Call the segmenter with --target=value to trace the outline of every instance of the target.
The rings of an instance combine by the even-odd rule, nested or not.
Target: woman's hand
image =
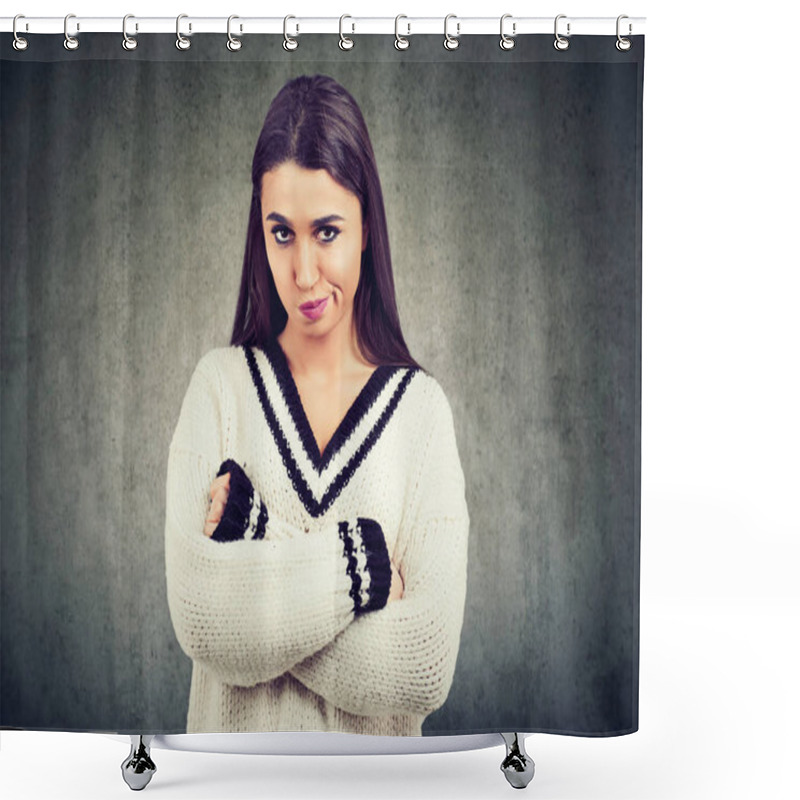
[[[208,537],[212,536],[221,519],[227,503],[230,489],[230,481],[231,473],[229,472],[216,478],[212,483],[209,491],[210,505],[204,528],[204,534]]]
[[[402,599],[404,590],[404,584],[398,569],[393,561],[391,563],[391,577],[390,592],[387,600],[387,604],[395,600]]]

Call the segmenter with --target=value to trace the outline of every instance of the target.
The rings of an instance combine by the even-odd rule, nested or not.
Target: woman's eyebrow
[[[311,224],[313,228],[324,226],[334,221],[345,221],[345,218],[337,214],[332,214],[313,220]],[[273,220],[288,227],[292,227],[292,225],[288,219],[277,212],[272,212],[266,216],[266,221]]]

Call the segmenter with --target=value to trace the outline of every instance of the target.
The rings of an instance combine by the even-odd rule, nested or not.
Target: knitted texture
[[[170,447],[166,491],[165,553],[169,608],[178,641],[193,663],[187,732],[309,730],[388,735],[420,735],[424,717],[443,704],[452,684],[464,611],[469,520],[451,410],[439,383],[420,370],[380,366],[349,410],[324,452],[320,455],[279,345],[266,349],[230,347],[209,351],[199,362],[191,378]],[[238,500],[231,507],[229,532],[214,540],[203,534],[212,480],[224,471],[231,471],[231,496],[236,482]],[[404,583],[403,598],[387,604],[391,561],[398,567]]]
[[[349,594],[353,601],[356,615],[380,609],[385,606],[391,587],[391,565],[382,530],[375,520],[360,518],[352,522],[345,520],[338,524],[339,537],[343,545],[342,554],[344,559],[342,565],[353,583]],[[244,539],[264,539],[268,517],[268,509],[241,466],[234,459],[225,459],[216,475],[230,474],[229,494],[223,514],[211,537],[215,541],[226,542]]]
[[[218,541],[232,541],[245,538],[260,539],[264,537],[268,520],[268,510],[241,466],[232,459],[227,459],[220,467],[217,474],[219,476],[230,472],[230,483],[229,494],[223,514],[211,538]]]
[[[358,518],[354,526],[346,520],[338,524],[339,535],[344,545],[344,555],[348,562],[348,571],[353,583],[351,594],[354,600],[354,612],[358,615],[383,608],[386,604],[391,586],[391,565],[383,533],[378,523],[371,519]]]

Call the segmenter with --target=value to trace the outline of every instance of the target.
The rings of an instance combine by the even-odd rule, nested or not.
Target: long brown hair
[[[377,365],[419,366],[410,355],[402,333],[397,309],[386,220],[381,187],[374,155],[364,119],[355,100],[341,85],[327,75],[299,76],[286,83],[271,103],[256,146],[252,167],[253,188],[239,295],[231,340],[232,345],[264,346],[286,326],[287,314],[279,298],[268,262],[263,234],[260,195],[263,174],[290,160],[307,169],[324,169],[335,181],[358,197],[368,229],[367,245],[361,257],[361,274],[354,300],[353,316],[358,343],[366,360]]]

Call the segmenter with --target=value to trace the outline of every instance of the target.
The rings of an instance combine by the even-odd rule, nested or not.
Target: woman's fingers
[[[223,513],[227,502],[228,494],[227,490],[221,490],[214,498],[211,504],[207,517],[209,521],[219,522]]]
[[[209,509],[204,527],[204,534],[209,537],[213,534],[217,526],[220,521],[228,499],[230,487],[230,473],[226,473],[216,478],[211,484],[209,491],[210,504]]]
[[[230,487],[230,473],[226,473],[213,481],[210,488],[209,493],[210,503],[209,516],[212,516],[212,510],[217,509],[220,516],[223,511],[229,495]]]
[[[214,496],[221,488],[229,492],[230,484],[230,473],[226,473],[218,477],[210,484],[209,495],[212,500]]]
[[[207,516],[205,524],[204,531],[207,536],[211,536],[219,523],[225,508],[225,504],[218,494],[212,503]]]
[[[387,602],[402,599],[404,590],[404,584],[398,569],[393,561],[391,562],[391,580],[389,596]]]

